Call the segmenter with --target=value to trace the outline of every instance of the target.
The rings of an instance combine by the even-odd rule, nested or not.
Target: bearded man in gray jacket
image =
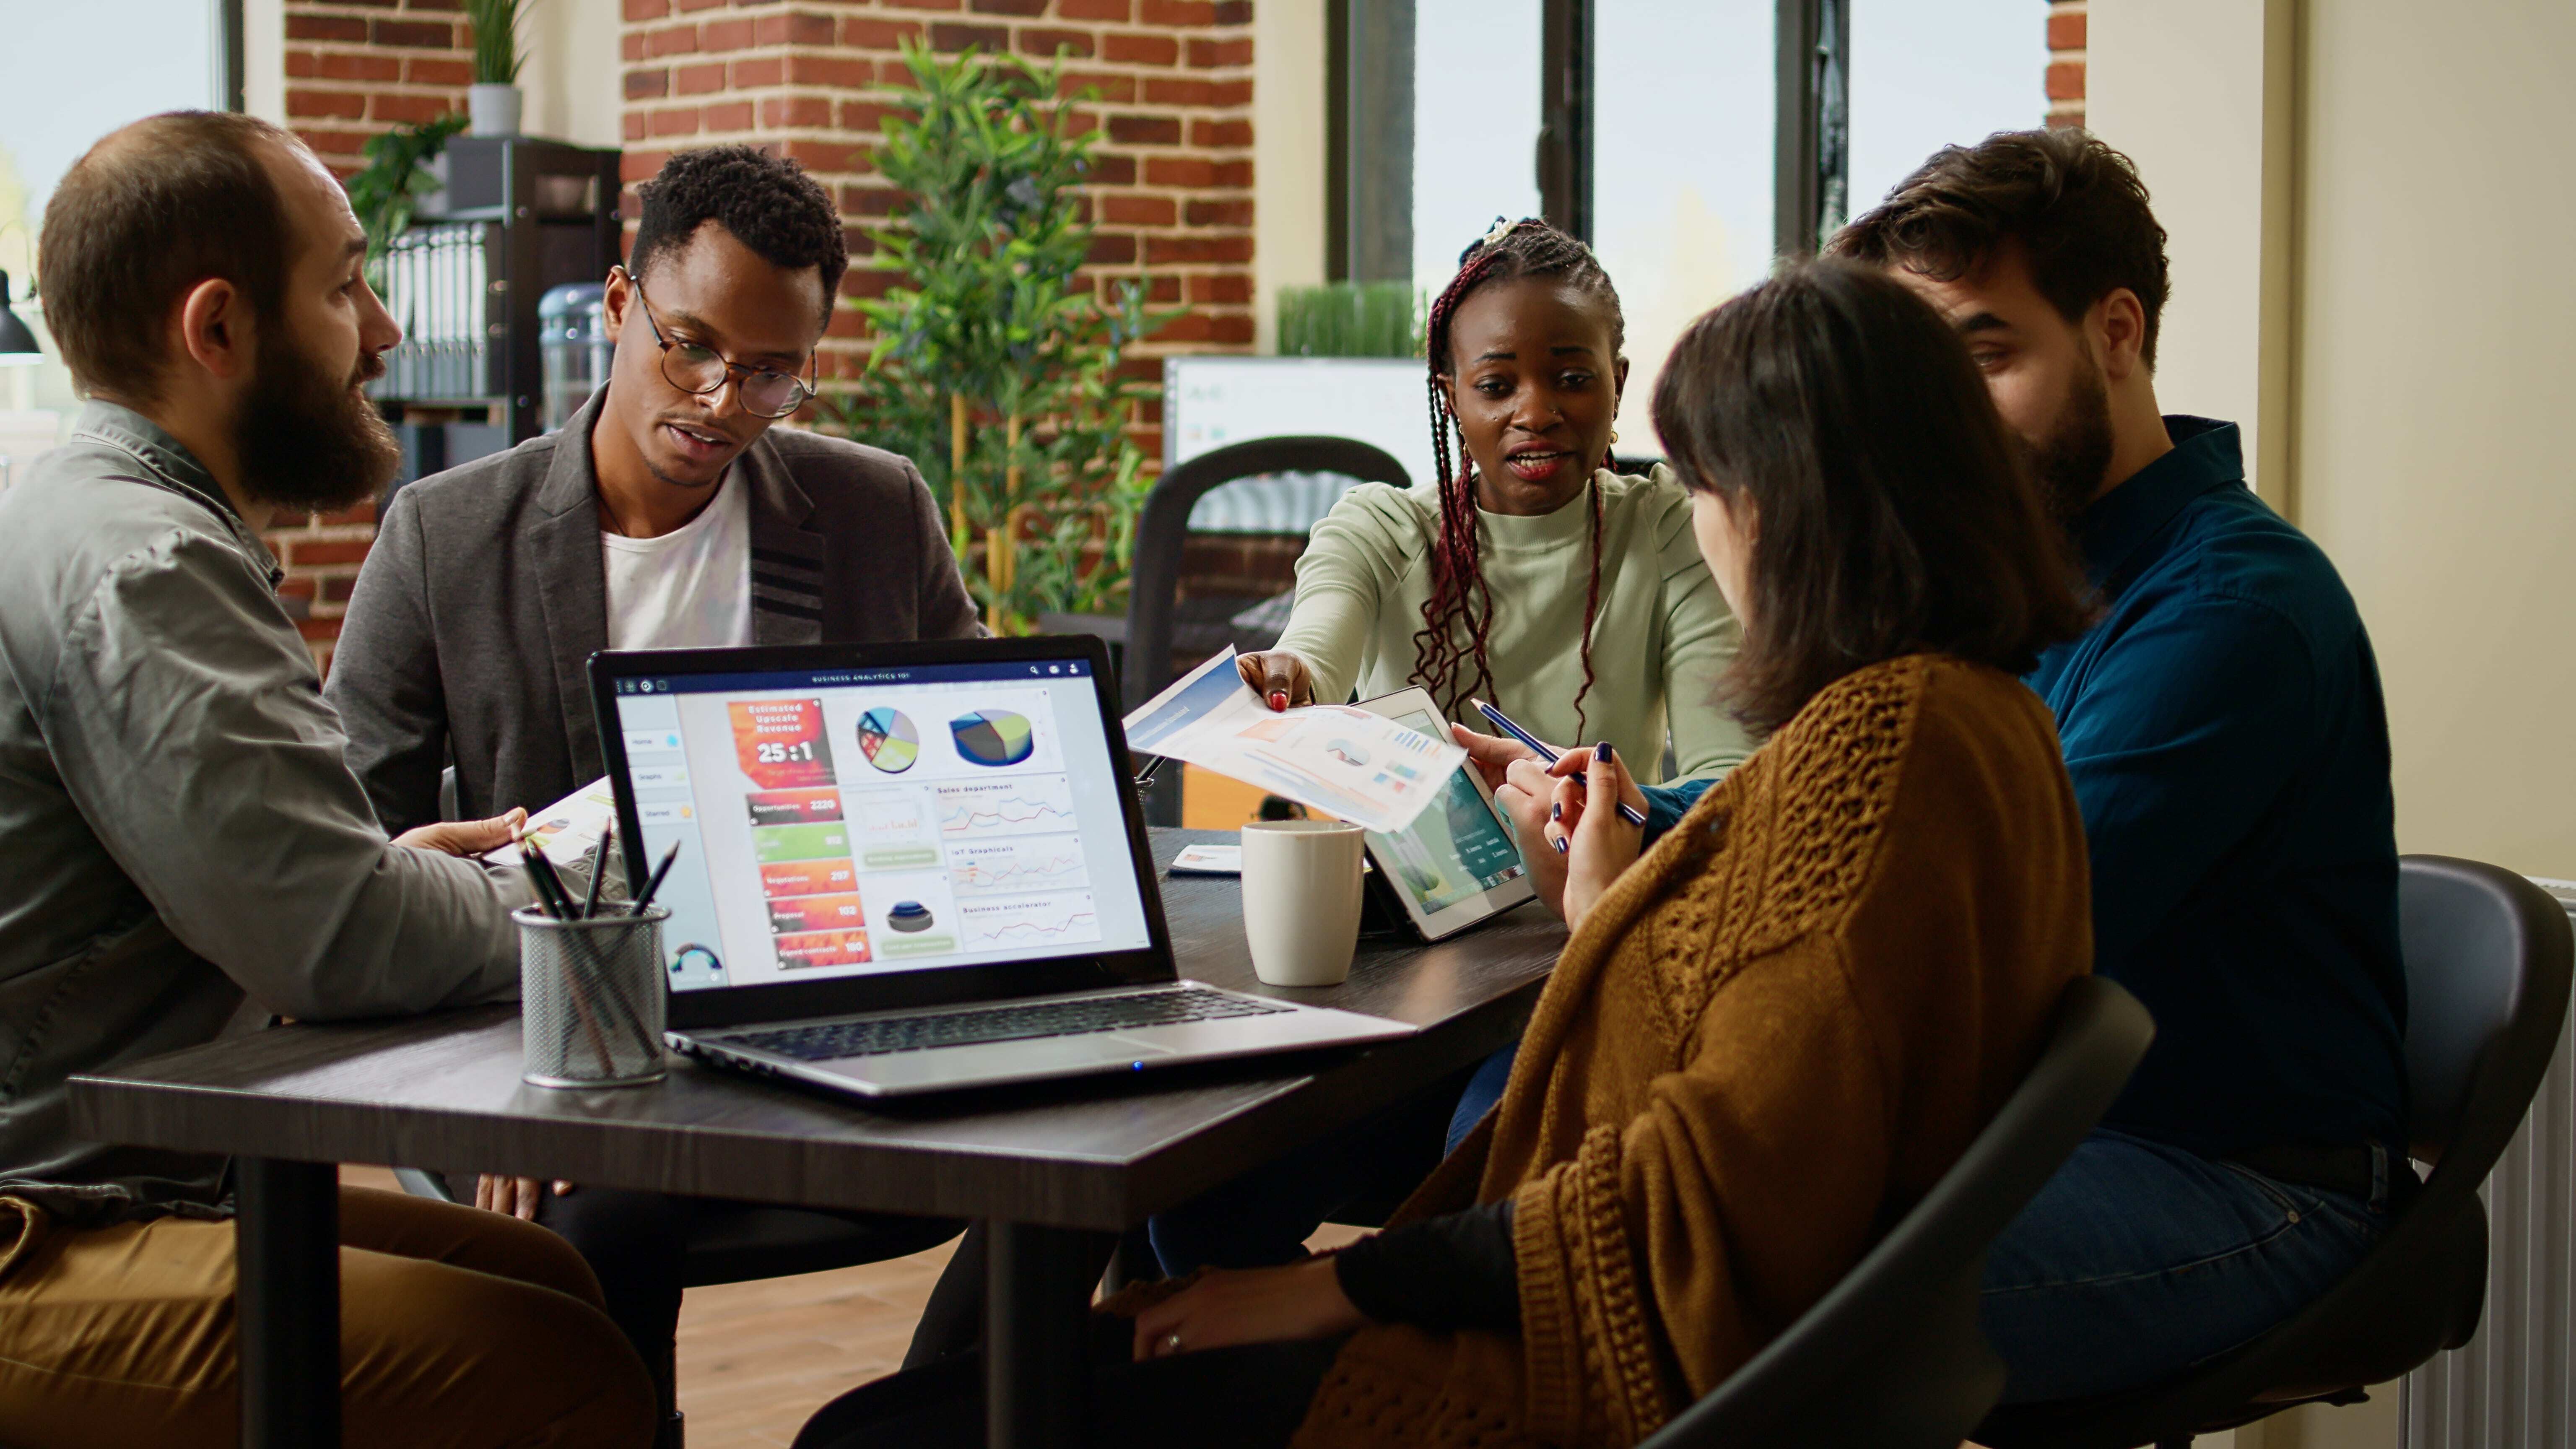
[[[315,1019],[414,1012],[509,994],[517,977],[511,909],[530,899],[521,878],[456,856],[507,842],[509,819],[415,830],[389,841],[343,756],[344,738],[298,630],[273,591],[280,575],[258,532],[274,516],[343,507],[379,487],[395,462],[391,438],[359,390],[400,334],[362,278],[362,234],[333,178],[291,134],[245,116],[174,112],[109,135],[69,171],[49,202],[39,247],[48,322],[89,401],[74,435],[0,500],[0,1175],[0,1440],[22,1448],[97,1443],[226,1444],[237,1434],[231,1209],[223,1156],[82,1142],[68,1123],[64,1080],[255,1026],[272,1013]],[[352,1441],[386,1446],[456,1442],[463,1413],[494,1443],[633,1446],[651,1433],[650,1384],[578,1257],[539,1229],[467,1209],[347,1189],[340,1198],[343,1396]]]

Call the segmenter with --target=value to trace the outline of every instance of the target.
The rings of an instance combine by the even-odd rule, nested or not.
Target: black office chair
[[[1332,473],[1363,481],[1410,486],[1405,468],[1382,449],[1354,440],[1323,435],[1253,439],[1220,447],[1164,471],[1147,497],[1138,522],[1132,561],[1121,685],[1125,706],[1132,711],[1172,682],[1181,557],[1191,511],[1202,495],[1230,481],[1287,472]],[[1179,824],[1179,772],[1171,770],[1146,796],[1146,814],[1151,824]]]
[[[2576,940],[2563,905],[2526,878],[2490,865],[2434,855],[2401,859],[2400,926],[2409,1001],[2405,1050],[2412,1108],[2412,1157],[2432,1165],[2432,1175],[2352,1273],[2306,1310],[2246,1346],[2172,1382],[2080,1401],[2011,1406],[1994,1413],[1972,1436],[1991,1449],[2167,1449],[2307,1402],[2360,1403],[2364,1386],[2398,1378],[2444,1349],[2466,1345],[2480,1320],[2487,1274],[2487,1219],[2476,1192],[2517,1130],[2553,1054],[2567,1005]]]
[[[1838,1285],[1744,1367],[1645,1442],[1649,1449],[1954,1449],[2002,1392],[2006,1372],[1977,1325],[1980,1287],[1988,1246],[2076,1148],[2125,1086],[2154,1034],[2147,1012],[2125,990],[2105,978],[2085,977],[2069,983],[2057,1009],[2049,1041],[2033,1070],[1947,1174]]]

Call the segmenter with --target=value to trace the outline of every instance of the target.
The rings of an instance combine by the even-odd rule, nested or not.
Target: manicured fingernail
[[[1561,803],[1552,805],[1551,812],[1551,818],[1561,820],[1563,812]]]
[[[1288,708],[1289,701],[1286,693],[1274,691],[1269,697],[1270,706],[1274,711],[1283,712]]]
[[[1611,743],[1604,741],[1596,746],[1596,758],[1605,763],[1616,764],[1615,750]]]
[[[1568,841],[1562,837],[1557,837],[1550,841],[1557,853],[1564,854],[1569,850]]]

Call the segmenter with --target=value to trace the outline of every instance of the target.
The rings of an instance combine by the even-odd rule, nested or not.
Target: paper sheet
[[[592,867],[589,857],[595,853],[603,828],[616,817],[615,797],[609,780],[605,775],[541,810],[531,811],[521,839],[534,843],[559,870],[576,870],[586,880]],[[515,844],[486,853],[485,860],[503,864],[517,863],[518,849]]]
[[[1314,809],[1384,832],[1402,831],[1440,797],[1449,777],[1466,759],[1465,750],[1364,710],[1332,704],[1274,712],[1241,680],[1231,646],[1196,668],[1124,720],[1130,750],[1179,759],[1254,785]]]

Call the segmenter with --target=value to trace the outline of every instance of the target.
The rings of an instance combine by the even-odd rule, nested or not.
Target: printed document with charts
[[[1380,832],[1401,832],[1443,794],[1448,778],[1467,758],[1464,749],[1359,708],[1321,704],[1275,713],[1241,680],[1231,646],[1196,668],[1124,720],[1130,751],[1178,759],[1254,785],[1301,804]]]

